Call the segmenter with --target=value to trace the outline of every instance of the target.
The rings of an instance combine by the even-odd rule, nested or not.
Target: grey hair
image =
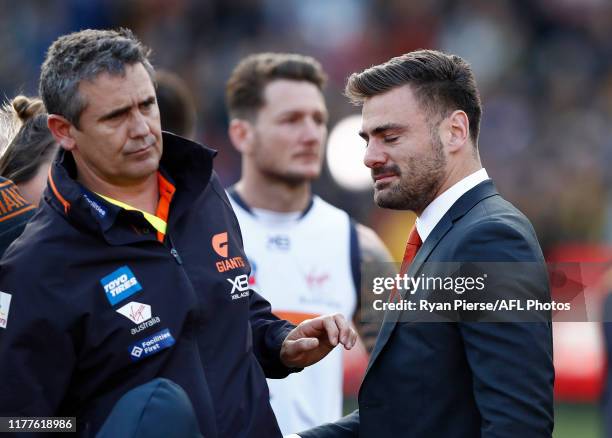
[[[78,128],[80,116],[87,104],[83,97],[79,95],[78,88],[81,81],[95,79],[99,74],[104,73],[123,76],[125,72],[125,66],[140,63],[145,67],[152,81],[154,81],[154,70],[149,60],[150,50],[139,41],[129,29],[121,28],[117,30],[96,30],[88,29],[62,36],[53,43],[48,50],[41,71],[39,93],[49,114],[56,114],[64,117]]]

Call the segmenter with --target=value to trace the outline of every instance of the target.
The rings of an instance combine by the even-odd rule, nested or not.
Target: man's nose
[[[326,129],[325,125],[318,123],[311,118],[306,118],[302,127],[301,139],[303,143],[311,145],[315,145],[321,143],[322,139],[325,135]]]
[[[376,141],[371,140],[366,148],[363,163],[369,168],[374,168],[379,167],[385,164],[387,157],[382,148],[378,145]]]
[[[134,138],[143,137],[149,134],[150,130],[147,118],[138,110],[133,113],[131,118],[130,125],[130,137]]]

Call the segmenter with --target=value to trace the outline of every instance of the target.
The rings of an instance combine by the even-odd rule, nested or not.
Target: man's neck
[[[76,180],[89,189],[94,192],[127,204],[130,206],[152,214],[156,213],[159,196],[159,190],[157,178],[157,174],[153,173],[144,180],[131,185],[121,186],[114,185],[100,179],[82,178],[80,173]]]
[[[236,191],[239,195],[249,207],[262,209],[279,212],[289,212],[302,211],[306,209],[311,198],[311,186],[309,181],[299,184],[293,185],[278,180],[272,181],[270,179],[253,177],[248,177],[243,176],[235,186]]]
[[[432,201],[439,197],[443,193],[460,181],[482,168],[482,166],[479,158],[463,162],[458,165],[450,167],[448,172],[443,180]],[[419,218],[424,210],[414,212]]]

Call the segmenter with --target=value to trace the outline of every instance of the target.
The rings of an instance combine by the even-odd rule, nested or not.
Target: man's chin
[[[302,171],[298,172],[290,172],[279,177],[284,180],[288,183],[292,185],[310,183],[315,180],[320,176],[320,171]]]
[[[389,209],[402,209],[398,205],[398,200],[391,196],[387,196],[387,195],[380,192],[375,191],[374,196],[374,201],[379,207]]]
[[[375,190],[374,195],[374,201],[379,207],[387,209],[400,210],[414,210],[413,206],[407,204],[405,197],[387,190]]]

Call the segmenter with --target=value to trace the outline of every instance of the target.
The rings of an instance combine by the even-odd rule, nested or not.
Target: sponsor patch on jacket
[[[136,324],[143,322],[151,318],[152,313],[150,305],[133,301],[116,310],[116,311],[124,316]]]
[[[130,329],[130,333],[134,335],[155,325],[160,323],[160,318],[156,316],[152,316],[152,309],[150,305],[132,301],[116,310],[119,313],[124,316],[137,325],[137,326]]]
[[[103,218],[105,217],[107,213],[106,209],[102,207],[99,203],[92,199],[85,193],[83,193],[83,197],[89,204],[92,208],[99,216]]]
[[[0,290],[0,328],[6,328],[7,326],[9,312],[12,295],[8,293],[2,292]]]
[[[232,286],[230,294],[232,300],[249,297],[249,277],[245,274],[237,276],[233,279],[229,278],[227,280]]]
[[[167,328],[158,332],[131,345],[128,350],[130,355],[131,360],[135,362],[162,351],[163,350],[169,348],[175,344],[175,340]]]
[[[143,289],[132,272],[127,266],[123,266],[100,280],[107,298],[112,306]]]

